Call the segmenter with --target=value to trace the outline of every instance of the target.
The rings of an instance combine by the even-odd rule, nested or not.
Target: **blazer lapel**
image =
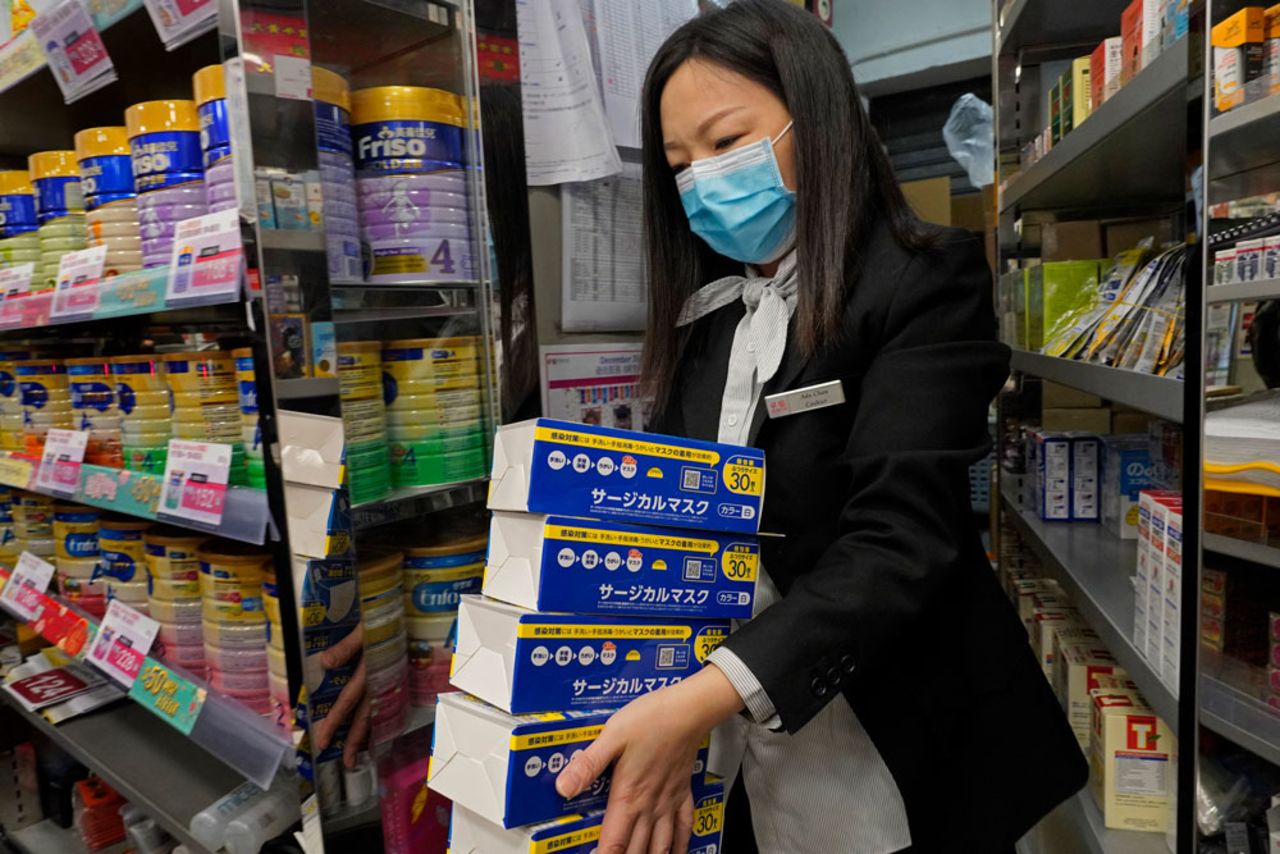
[[[681,399],[686,436],[714,442],[718,436],[722,400],[727,377],[729,357],[736,328],[746,309],[740,300],[697,322],[693,330],[694,335],[703,337],[698,356],[680,367],[683,373]]]

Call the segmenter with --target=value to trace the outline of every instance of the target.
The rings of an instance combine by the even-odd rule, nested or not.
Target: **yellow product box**
[[[1101,675],[1125,674],[1123,670],[1105,647],[1096,640],[1083,640],[1059,644],[1055,662],[1055,674],[1058,681],[1057,690],[1070,723],[1082,750],[1088,748],[1091,720],[1091,699],[1088,692],[1098,687],[1096,679]]]
[[[1030,635],[1032,649],[1041,665],[1046,678],[1052,681],[1054,672],[1054,641],[1060,630],[1086,627],[1083,621],[1075,609],[1051,609],[1039,612],[1033,618]]]
[[[1244,104],[1247,84],[1262,75],[1266,57],[1267,24],[1265,9],[1259,5],[1244,8],[1212,28],[1211,35],[1214,67],[1213,80],[1215,104],[1218,111],[1224,112]]]
[[[1026,630],[1030,636],[1036,614],[1051,611],[1060,611],[1067,610],[1073,607],[1069,597],[1063,592],[1055,590],[1035,593],[1020,600],[1020,617]]]
[[[1173,761],[1175,757],[1176,743],[1173,735],[1163,721],[1148,708],[1136,691],[1121,688],[1095,690],[1090,698],[1091,724],[1089,751],[1091,792],[1103,815],[1106,828],[1164,833],[1171,819],[1171,794],[1174,783]]]
[[[1035,606],[1034,597],[1038,594],[1057,593],[1062,591],[1060,585],[1056,580],[1044,578],[1032,578],[1015,580],[1011,582],[1010,594],[1021,621],[1025,623]]]

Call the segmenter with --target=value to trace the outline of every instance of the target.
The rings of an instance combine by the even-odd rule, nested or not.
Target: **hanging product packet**
[[[1097,298],[1089,308],[1064,318],[1055,334],[1047,335],[1043,352],[1047,355],[1071,359],[1077,358],[1098,323],[1132,279],[1134,273],[1149,255],[1153,241],[1148,237],[1135,248],[1123,251],[1114,258],[1111,266],[1099,280]]]

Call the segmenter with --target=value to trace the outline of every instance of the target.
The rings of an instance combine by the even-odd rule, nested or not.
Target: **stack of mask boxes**
[[[489,507],[494,513],[482,596],[463,596],[450,683],[465,693],[440,696],[428,786],[454,801],[450,850],[456,854],[527,854],[535,851],[580,854],[596,850],[609,790],[608,774],[571,801],[555,793],[555,776],[598,735],[610,715],[631,700],[694,675],[729,632],[729,619],[751,617],[761,559],[757,534],[763,497],[764,459],[760,450],[542,419],[501,427],[496,437]],[[695,812],[690,854],[719,852],[724,793],[722,782],[706,773],[705,748],[692,771]]]

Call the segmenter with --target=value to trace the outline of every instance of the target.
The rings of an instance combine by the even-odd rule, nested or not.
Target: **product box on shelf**
[[[483,590],[486,596],[536,611],[593,614],[637,614],[707,618],[750,618],[760,563],[759,545],[754,537],[691,532],[602,521],[498,511],[493,514]]]
[[[1095,690],[1090,698],[1091,723],[1088,750],[1091,769],[1090,789],[1108,828],[1164,833],[1170,821],[1170,792],[1174,777],[1171,765],[1176,749],[1174,736],[1162,720],[1151,711],[1134,691],[1112,688]]]
[[[754,534],[758,531],[764,495],[765,463],[763,452],[752,448],[540,418],[500,427],[496,434],[489,499],[489,509],[611,519],[662,526]]]
[[[1165,684],[1177,695],[1180,672],[1181,638],[1181,619],[1183,596],[1183,517],[1181,505],[1169,505],[1166,522],[1163,577],[1164,591],[1162,606],[1164,610],[1161,666],[1160,673]]]
[[[1123,12],[1121,18],[1122,57],[1121,78],[1121,86],[1127,85],[1143,69],[1143,38],[1144,34],[1143,19],[1144,10],[1147,0],[1133,0]]]
[[[638,617],[596,617],[562,614],[537,614],[500,602],[470,595],[461,597],[450,684],[513,714],[622,705],[636,697],[678,682],[700,670],[707,657],[728,636],[729,622]]]
[[[1058,691],[1071,726],[1082,749],[1087,749],[1089,741],[1091,704],[1089,692],[1097,687],[1096,677],[1101,674],[1113,675],[1124,672],[1107,649],[1095,641],[1074,641],[1060,645],[1055,666],[1056,674],[1059,681]]]
[[[1149,65],[1157,58],[1161,51],[1161,36],[1164,19],[1164,11],[1163,6],[1169,0],[1144,0],[1142,14],[1142,67]]]
[[[1151,487],[1151,469],[1150,444],[1146,434],[1117,434],[1102,437],[1104,445],[1104,454],[1102,479],[1101,520],[1104,527],[1119,539],[1130,540],[1138,538],[1138,505],[1141,491]]]
[[[1265,240],[1261,238],[1239,241],[1236,245],[1236,268],[1235,281],[1241,283],[1256,281],[1262,277]]]
[[[1071,92],[1072,96],[1071,100],[1072,122],[1073,127],[1079,127],[1090,115],[1092,108],[1091,104],[1090,71],[1091,57],[1085,56],[1073,60],[1071,73],[1072,83]]]
[[[1091,111],[1095,111],[1120,90],[1121,82],[1123,51],[1122,38],[1112,37],[1100,42],[1090,58]]]
[[[604,810],[568,816],[548,822],[514,829],[503,829],[464,807],[455,804],[451,829],[450,854],[595,854],[603,824]],[[721,843],[725,794],[723,784],[717,782],[695,787],[692,834],[687,847],[688,854],[716,854],[722,850]]]
[[[1060,99],[1061,129],[1062,136],[1066,137],[1076,126],[1075,122],[1076,114],[1074,108],[1075,95],[1074,88],[1074,77],[1070,68],[1059,77],[1058,90]]]
[[[1213,50],[1213,82],[1215,107],[1221,113],[1244,104],[1247,84],[1261,76],[1264,70],[1266,33],[1265,10],[1259,6],[1249,6],[1240,10],[1212,28],[1211,43]]]
[[[1046,678],[1051,679],[1054,671],[1053,640],[1060,628],[1084,626],[1083,620],[1074,608],[1037,609],[1030,623],[1030,638],[1033,651],[1040,662]]]
[[[1148,533],[1146,539],[1139,541],[1138,549],[1140,553],[1145,551],[1145,560],[1140,557],[1138,563],[1138,578],[1147,575],[1146,593],[1144,609],[1146,616],[1145,647],[1140,650],[1157,674],[1162,672],[1162,666],[1165,609],[1164,598],[1166,579],[1166,558],[1168,519],[1171,509],[1182,507],[1180,494],[1147,489],[1141,493],[1140,506],[1145,500],[1148,510]],[[1135,588],[1135,598],[1143,592],[1140,588]]]
[[[1065,435],[1035,432],[1028,435],[1035,467],[1035,508],[1040,519],[1044,521],[1071,521],[1071,439]]]
[[[1060,77],[1050,89],[1047,119],[1048,123],[1046,128],[1049,132],[1051,145],[1056,146],[1061,140],[1063,135],[1062,116],[1061,83]]]
[[[1020,617],[1030,639],[1035,618],[1039,614],[1068,611],[1072,608],[1069,597],[1059,589],[1038,591],[1019,599]]]
[[[1191,0],[1163,0],[1164,4],[1161,32],[1161,42],[1162,50],[1166,50],[1189,33]]]

